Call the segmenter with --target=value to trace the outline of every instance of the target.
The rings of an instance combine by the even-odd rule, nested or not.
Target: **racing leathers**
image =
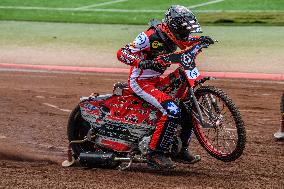
[[[167,67],[152,60],[158,56],[158,55],[171,53],[177,50],[177,46],[181,49],[195,45],[199,40],[200,36],[189,36],[187,41],[174,41],[163,32],[163,24],[160,23],[155,25],[154,24],[147,30],[139,34],[133,42],[118,50],[117,55],[118,60],[126,64],[131,66],[128,82],[130,89],[137,95],[160,110],[162,112],[162,116],[156,125],[156,128],[154,132],[149,145],[149,149],[155,151],[168,152],[172,143],[174,134],[175,134],[178,124],[180,124],[180,118],[182,113],[178,105],[171,96],[157,89],[157,85],[161,80],[160,76],[163,74]],[[191,128],[187,127],[182,127],[182,133],[181,135],[183,146],[187,146],[190,136]]]

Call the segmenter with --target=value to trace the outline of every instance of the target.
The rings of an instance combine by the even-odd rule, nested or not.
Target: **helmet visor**
[[[202,33],[202,30],[200,25],[196,19],[192,20],[187,22],[190,23],[188,29],[189,29],[191,33]]]
[[[184,21],[183,23],[179,23],[175,25],[177,25],[179,24],[180,27],[176,28],[178,29],[172,28],[172,31],[175,36],[178,40],[181,40],[186,41],[191,33],[202,33],[201,27],[199,23],[195,20],[190,20],[192,21]]]

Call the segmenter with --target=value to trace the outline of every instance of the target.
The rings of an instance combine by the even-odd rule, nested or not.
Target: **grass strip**
[[[143,25],[148,23],[151,18],[155,18],[162,19],[164,14],[158,13],[140,13],[138,14],[134,12],[125,13],[115,12],[105,12],[83,11],[69,11],[37,10],[26,10],[2,9],[0,12],[0,20],[28,21],[56,22],[75,23],[87,23],[110,24],[126,24]],[[263,25],[280,26],[284,26],[284,12],[275,12],[242,12],[241,13],[235,12],[201,13],[197,13],[197,16],[200,23],[204,25],[232,25],[230,26],[239,25]]]

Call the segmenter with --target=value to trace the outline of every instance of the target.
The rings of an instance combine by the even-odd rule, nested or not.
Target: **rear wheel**
[[[246,133],[243,121],[239,112],[237,108],[230,98],[221,90],[214,87],[208,86],[202,86],[195,91],[195,95],[201,110],[202,115],[204,120],[203,125],[201,125],[196,108],[193,107],[192,111],[194,130],[196,136],[201,145],[203,146],[210,155],[219,160],[227,162],[235,160],[241,156],[245,147],[246,139]]]
[[[88,133],[91,128],[91,126],[87,121],[83,119],[81,115],[80,107],[79,105],[74,108],[74,109],[70,115],[69,118],[67,129],[67,133],[69,142],[77,140],[82,140],[86,137]],[[71,145],[72,151],[73,151],[73,155],[75,159],[78,159],[80,153],[99,152],[108,152],[96,146],[93,142],[87,141],[86,142],[80,143],[75,143]],[[113,162],[111,163],[102,167],[110,168],[114,168],[118,166],[120,164],[117,162]],[[97,165],[85,164],[82,166],[95,167],[101,167],[103,166]]]
[[[82,118],[80,111],[80,107],[78,105],[72,112],[70,115],[68,123],[67,130],[68,138],[69,142],[77,140],[83,140],[87,134],[91,127],[89,123]],[[93,144],[90,142],[85,142],[83,143],[75,143],[71,145],[72,149],[74,154],[73,155],[76,160],[79,157],[80,153],[89,152],[94,152],[96,151]]]

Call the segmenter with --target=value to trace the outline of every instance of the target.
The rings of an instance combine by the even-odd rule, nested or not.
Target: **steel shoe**
[[[184,163],[187,164],[193,164],[199,162],[201,159],[200,155],[194,155],[189,151],[187,147],[183,147],[179,153],[175,158],[174,160],[178,162]]]
[[[175,165],[171,159],[171,158],[166,156],[164,153],[160,152],[151,152],[147,155],[148,165],[149,165],[154,168],[163,169],[172,169],[176,166]]]

